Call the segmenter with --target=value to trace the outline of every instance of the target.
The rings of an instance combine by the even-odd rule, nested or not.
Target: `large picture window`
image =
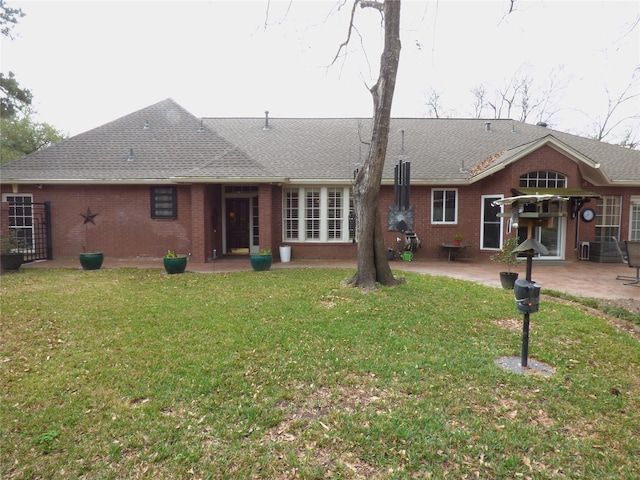
[[[434,189],[432,192],[432,223],[457,223],[457,189],[442,190]]]
[[[297,187],[283,189],[283,241],[292,241],[347,242],[350,236],[348,223],[350,202],[349,188],[341,187]]]
[[[151,187],[151,218],[156,219],[177,219],[177,194],[176,187]]]

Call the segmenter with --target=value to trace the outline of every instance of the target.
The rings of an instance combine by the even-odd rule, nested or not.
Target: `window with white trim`
[[[503,195],[483,195],[481,202],[481,249],[500,249],[502,236],[502,218],[497,215],[503,211],[501,205],[492,205],[495,201],[503,198]]]
[[[327,213],[328,219],[327,217],[328,226],[327,224],[328,240],[341,240],[343,230],[344,216],[342,199],[343,193],[341,188],[327,188],[328,198]]]
[[[9,203],[9,228],[15,235],[21,249],[25,249],[29,250],[33,248],[34,242],[34,228],[33,205],[33,196],[30,194],[2,194],[2,201]]]
[[[351,196],[349,187],[295,187],[283,189],[283,241],[292,241],[337,242],[345,242],[349,240],[349,233],[348,222]]]
[[[307,189],[305,193],[306,195],[306,213],[305,217],[306,223],[306,239],[320,240],[321,203],[321,198],[320,189]]]
[[[640,241],[640,196],[632,196],[630,202],[630,214],[629,237],[629,241]]]
[[[527,173],[521,176],[519,182],[519,187],[557,188],[566,188],[567,184],[567,178],[565,175],[551,171],[536,171]]]
[[[283,214],[284,238],[286,240],[297,240],[299,237],[299,219],[298,215],[299,203],[299,193],[298,189],[288,189],[284,191],[284,210]]]
[[[620,240],[621,200],[620,196],[612,196],[603,196],[598,199],[596,209],[596,223],[595,242],[601,242],[610,241],[612,236]]]
[[[432,223],[449,223],[453,224],[457,223],[458,200],[457,189],[432,189]]]

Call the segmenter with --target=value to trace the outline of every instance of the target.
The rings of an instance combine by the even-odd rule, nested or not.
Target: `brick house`
[[[47,258],[74,257],[84,249],[99,250],[111,257],[161,257],[169,249],[192,255],[192,261],[208,262],[214,254],[241,254],[270,247],[276,256],[279,244],[291,244],[293,258],[356,258],[350,221],[350,191],[355,171],[367,155],[371,119],[297,118],[196,118],[170,98],[5,165],[0,168],[3,224],[11,224],[36,249],[39,225],[45,224],[48,235],[45,245]],[[400,159],[411,164],[410,193],[411,227],[422,243],[415,258],[435,258],[443,255],[442,245],[461,233],[472,257],[488,256],[501,246],[509,231],[509,222],[491,202],[522,193],[556,193],[570,199],[565,202],[552,201],[539,204],[538,209],[559,214],[547,225],[536,228],[535,234],[550,251],[544,259],[578,259],[585,241],[595,248],[610,238],[640,240],[640,152],[513,120],[395,118],[391,123],[390,139],[380,200],[382,213],[395,203],[394,168]],[[399,235],[388,218],[382,218],[390,248]],[[39,204],[45,209],[43,218],[35,215]],[[583,213],[590,210],[595,214],[592,220]]]

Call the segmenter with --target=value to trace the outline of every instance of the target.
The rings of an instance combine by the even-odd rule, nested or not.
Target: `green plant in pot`
[[[20,252],[21,244],[15,229],[9,229],[5,232],[0,232],[0,272],[11,271],[18,271],[24,260],[24,256],[22,252]]]
[[[458,246],[460,245],[463,238],[464,237],[460,234],[454,234],[453,237],[454,245]]]
[[[164,268],[168,274],[177,274],[184,273],[186,268],[188,256],[175,254],[172,250],[168,250],[167,253],[163,259]]]
[[[95,225],[95,217],[99,214],[90,212],[92,211],[88,207],[86,213],[79,214],[84,218],[83,224],[85,228],[85,246],[83,246],[83,250],[79,257],[80,262],[83,270],[97,270],[101,268],[104,258],[103,252],[99,251],[93,251],[86,249],[89,242],[89,224]]]
[[[500,278],[502,287],[506,289],[513,289],[515,282],[518,277],[518,273],[514,272],[511,272],[511,268],[521,262],[521,260],[517,258],[514,250],[519,246],[519,241],[517,237],[511,237],[504,241],[502,247],[498,253],[491,255],[490,260],[504,263],[507,267],[507,271],[500,272]]]
[[[250,262],[252,267],[254,271],[265,271],[270,269],[272,262],[272,254],[270,249],[261,249],[258,253],[250,254]]]

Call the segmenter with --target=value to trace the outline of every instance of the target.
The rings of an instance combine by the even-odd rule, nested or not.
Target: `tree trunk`
[[[383,3],[360,1],[362,7],[382,8],[384,19],[384,48],[381,57],[379,77],[377,82],[370,90],[373,98],[374,112],[372,135],[368,157],[357,175],[354,187],[354,202],[357,220],[356,227],[358,244],[357,249],[357,272],[347,283],[368,290],[375,288],[376,282],[388,286],[398,285],[399,281],[393,276],[388,261],[384,242],[379,205],[379,194],[387,148],[389,134],[391,110],[398,68],[401,47],[399,34],[400,14],[400,0],[387,0]]]

